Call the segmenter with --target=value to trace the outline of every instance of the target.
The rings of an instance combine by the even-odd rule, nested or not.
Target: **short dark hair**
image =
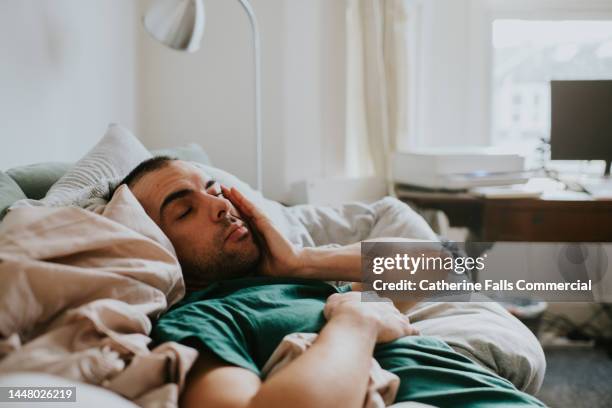
[[[135,167],[116,187],[117,188],[122,185],[125,184],[131,187],[139,180],[147,174],[149,173],[165,167],[172,161],[178,160],[179,159],[168,156],[157,156],[148,159],[142,162]]]

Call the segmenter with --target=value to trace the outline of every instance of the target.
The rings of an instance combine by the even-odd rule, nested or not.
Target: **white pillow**
[[[76,206],[93,210],[97,212],[102,210],[111,188],[141,162],[153,156],[143,145],[129,130],[117,124],[110,124],[105,134],[99,142],[64,175],[52,186],[43,199],[39,200],[21,200],[13,204],[12,208],[30,205],[39,206]]]

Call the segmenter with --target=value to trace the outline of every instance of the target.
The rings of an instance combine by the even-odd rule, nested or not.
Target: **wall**
[[[489,90],[481,85],[480,79],[484,77],[483,58],[480,46],[474,40],[490,41],[486,34],[479,31],[482,27],[475,17],[480,15],[475,11],[477,2],[470,0],[420,0],[422,5],[421,10],[421,35],[422,41],[419,45],[420,53],[416,56],[420,81],[416,95],[419,107],[414,145],[421,146],[475,145],[488,143],[489,124],[485,114],[488,95],[483,93]]]
[[[120,122],[132,128],[136,128],[134,79],[135,71],[135,3],[123,0],[85,1],[81,0],[1,0],[0,5],[0,48],[2,55],[0,66],[0,169],[39,161],[76,160],[86,152],[103,134],[109,121]]]
[[[1,130],[0,169],[40,161],[74,161],[83,155],[103,134],[108,122],[119,122],[131,128],[149,148],[196,142],[204,146],[215,164],[254,184],[255,180],[252,50],[248,20],[238,1],[206,0],[206,23],[204,39],[200,51],[190,54],[170,50],[151,39],[142,28],[140,21],[149,0],[1,0],[0,5],[0,48],[4,55],[0,68],[0,117]],[[323,0],[252,0],[260,24],[262,39],[264,166],[264,192],[271,197],[288,202],[291,183],[301,180],[342,175],[344,168],[344,2]]]
[[[264,162],[264,192],[268,197],[288,201],[291,183],[309,177],[334,176],[342,170],[341,143],[344,133],[344,56],[343,45],[344,19],[343,2],[320,0],[252,0],[261,30],[262,55]],[[202,46],[198,52],[189,54],[167,49],[150,38],[143,30],[139,30],[140,54],[139,81],[141,136],[149,147],[163,147],[180,143],[197,142],[204,146],[215,164],[254,184],[255,176],[253,96],[251,35],[247,18],[238,1],[206,0],[206,24]],[[143,14],[148,2],[142,0],[139,13]]]

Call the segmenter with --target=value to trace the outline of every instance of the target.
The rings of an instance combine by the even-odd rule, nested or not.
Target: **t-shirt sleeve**
[[[162,316],[153,329],[151,336],[157,344],[168,341],[172,341],[192,346],[195,344],[199,351],[208,351],[229,364],[245,368],[260,376],[261,372],[251,356],[247,340],[250,323],[244,316],[238,316],[222,306],[201,301],[187,304],[174,309]]]

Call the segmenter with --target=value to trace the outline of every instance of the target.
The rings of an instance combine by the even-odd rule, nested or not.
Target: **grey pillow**
[[[22,199],[26,198],[24,193],[16,182],[10,177],[5,173],[0,171],[0,220],[3,219],[7,209],[15,202]]]
[[[50,189],[46,196],[41,200],[43,204],[52,206],[73,204],[85,197],[96,198],[107,194],[109,183],[124,177],[137,165],[152,155],[130,131],[116,124],[110,124],[106,133],[98,143],[63,176]]]
[[[45,197],[51,187],[63,176],[74,167],[75,163],[63,162],[45,162],[11,168],[5,173],[16,182],[27,198],[39,200]],[[178,158],[182,160],[198,162],[207,165],[211,164],[208,156],[204,150],[200,145],[194,143],[188,145],[151,151],[152,155],[156,156],[165,155]],[[20,196],[19,199],[25,198]]]
[[[19,186],[27,197],[38,200],[43,198],[54,184],[75,165],[74,163],[56,162],[46,162],[22,166],[9,169],[6,172]]]
[[[34,199],[21,200],[14,204],[13,207],[33,205],[38,206],[77,206],[93,210],[97,210],[106,203],[106,198],[111,186],[126,175],[139,163],[153,156],[130,131],[117,124],[111,124],[100,141],[53,185],[42,199],[38,200]]]

